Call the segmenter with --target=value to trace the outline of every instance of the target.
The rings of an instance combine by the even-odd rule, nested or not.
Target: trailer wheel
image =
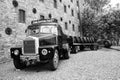
[[[98,48],[98,46],[96,45],[91,45],[90,48],[92,50],[97,50]]]
[[[23,63],[22,63],[20,59],[15,59],[14,57],[13,62],[13,63],[16,69],[21,69],[25,68],[26,65]]]
[[[74,53],[78,53],[79,51],[79,46],[75,46],[73,47],[72,48],[72,52]]]
[[[109,40],[108,41],[104,41],[104,47],[106,48],[110,48],[111,46],[111,44]]]
[[[53,71],[57,69],[58,68],[59,60],[58,50],[56,49],[55,49],[53,58],[50,60],[50,67],[52,71],[53,69]]]
[[[91,50],[94,50],[94,46],[92,44],[90,47]]]
[[[98,47],[100,46],[97,45],[92,46],[94,47],[94,50],[98,50]]]
[[[80,47],[81,52],[82,51],[83,51],[85,47],[82,45]]]

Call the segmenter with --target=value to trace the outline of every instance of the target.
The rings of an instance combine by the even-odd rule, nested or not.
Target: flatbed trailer
[[[94,38],[82,37],[71,37],[70,35],[70,39],[71,43],[70,41],[71,52],[76,53],[79,51],[82,51],[86,48],[90,48],[90,50],[97,50],[99,46],[99,45],[95,39]]]

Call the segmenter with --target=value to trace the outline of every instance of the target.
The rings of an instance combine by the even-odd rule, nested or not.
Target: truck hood
[[[36,45],[39,46],[45,46],[56,45],[56,35],[54,34],[41,34],[34,36],[30,36],[25,39],[24,41],[36,40],[35,41]]]
[[[52,34],[48,34],[44,35],[44,34],[40,36],[42,37],[39,37],[39,46],[45,46],[56,45],[56,35]]]

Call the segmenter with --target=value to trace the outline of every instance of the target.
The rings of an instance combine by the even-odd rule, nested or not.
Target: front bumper
[[[40,62],[39,55],[21,55],[20,58],[22,61],[29,61],[34,60],[38,62]]]

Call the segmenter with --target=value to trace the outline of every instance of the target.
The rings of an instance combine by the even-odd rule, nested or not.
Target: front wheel
[[[57,69],[58,68],[59,60],[58,50],[56,49],[55,49],[53,58],[50,60],[51,71],[52,69],[53,71]]]
[[[16,69],[21,69],[25,68],[25,64],[22,63],[20,59],[13,59],[13,63]]]

